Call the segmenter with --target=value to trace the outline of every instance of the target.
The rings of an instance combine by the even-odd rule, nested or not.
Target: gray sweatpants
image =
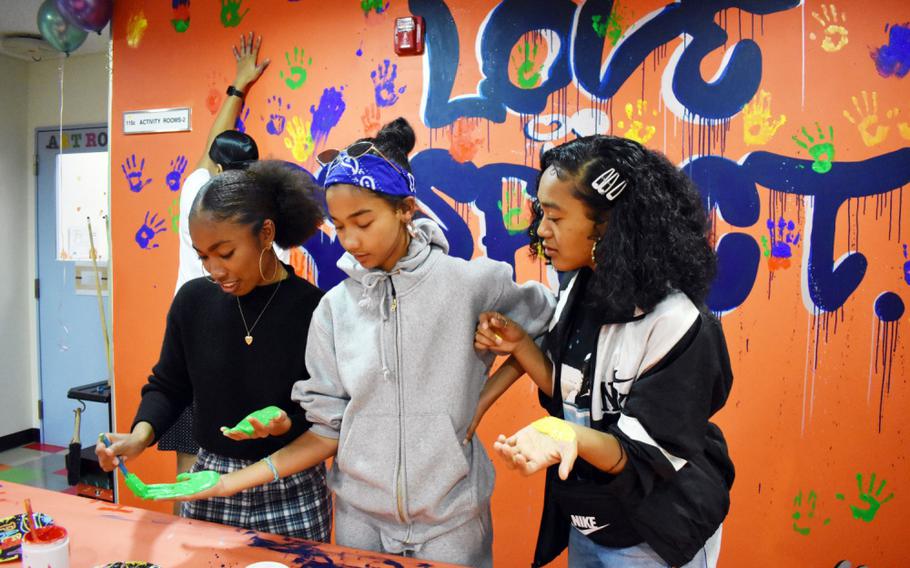
[[[338,545],[416,558],[425,560],[458,564],[478,568],[492,568],[492,542],[493,536],[490,510],[487,506],[478,516],[444,534],[422,543],[405,543],[392,538],[383,532],[383,524],[371,516],[353,507],[345,505],[340,499],[336,499],[335,522],[335,538]]]

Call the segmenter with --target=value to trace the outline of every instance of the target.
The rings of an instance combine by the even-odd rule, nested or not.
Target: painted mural
[[[712,221],[720,268],[707,303],[722,319],[736,375],[733,394],[718,419],[727,436],[738,473],[726,522],[721,566],[901,566],[910,556],[902,504],[910,493],[910,465],[907,461],[910,391],[905,307],[910,295],[910,156],[910,5],[903,0],[808,2],[793,0],[578,0],[336,0],[117,0],[114,26],[111,158],[116,406],[118,427],[128,429],[145,379],[158,354],[177,269],[179,189],[198,155],[234,70],[230,48],[244,31],[263,34],[262,54],[272,62],[247,97],[235,126],[256,138],[262,154],[318,170],[314,154],[376,132],[382,123],[403,115],[415,126],[419,140],[411,158],[423,210],[442,224],[456,256],[485,256],[513,264],[518,281],[554,279],[545,266],[525,252],[540,151],[580,135],[606,133],[631,138],[665,153],[695,180]],[[541,507],[542,479],[526,479],[497,466],[494,512],[496,565],[529,565]],[[479,432],[485,444],[543,414],[529,380],[514,387],[486,417]],[[342,251],[329,224],[291,258],[296,270],[327,290],[343,278],[334,263]],[[118,125],[125,110],[191,107],[192,132],[126,136]],[[427,47],[423,56],[396,56],[392,45],[395,18],[410,14],[425,18]],[[133,468],[144,478],[173,470],[172,455],[144,456]]]

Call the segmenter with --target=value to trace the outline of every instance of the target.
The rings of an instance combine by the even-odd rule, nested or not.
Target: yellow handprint
[[[782,114],[777,120],[772,120],[771,103],[771,94],[762,89],[752,103],[743,106],[744,136],[744,142],[748,145],[766,144],[782,125],[786,123],[786,116]]]
[[[824,32],[824,38],[821,45],[822,49],[828,52],[835,52],[840,50],[848,44],[848,30],[842,24],[846,24],[846,16],[845,12],[840,12],[840,23],[838,23],[838,14],[836,6],[832,4],[826,5],[822,4],[823,17],[816,12],[812,12],[812,16],[817,20],[822,27]],[[813,40],[816,38],[815,33],[810,33],[809,37]]]
[[[284,144],[287,149],[291,150],[294,159],[299,162],[303,162],[307,160],[314,151],[315,145],[311,133],[311,122],[302,122],[298,116],[294,116],[291,121],[291,125],[286,128],[286,133],[290,135],[284,138]]]
[[[141,9],[136,13],[132,14],[129,19],[127,25],[127,43],[130,48],[138,48],[148,26],[148,21],[143,11]]]
[[[872,104],[870,109],[869,98],[867,93],[864,89],[861,93],[863,101],[862,109],[856,96],[851,97],[857,116],[856,120],[848,110],[844,110],[843,114],[848,121],[857,126],[865,145],[870,147],[882,143],[887,136],[891,127],[879,123],[877,97],[877,92],[872,91]],[[887,111],[886,116],[889,119],[896,117],[899,109],[895,108]]]
[[[646,126],[641,119],[646,118],[647,110],[647,101],[639,98],[634,108],[631,102],[625,105],[625,113],[630,122],[629,127],[622,136],[643,144],[647,143],[653,136],[656,132],[656,126]],[[625,128],[624,121],[620,121],[616,124],[621,128]],[[654,109],[651,115],[656,117],[657,113]],[[632,119],[635,114],[636,118]]]

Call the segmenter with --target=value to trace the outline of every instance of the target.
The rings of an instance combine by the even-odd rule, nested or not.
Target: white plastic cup
[[[33,541],[33,531],[26,533],[21,541],[22,568],[70,568],[69,551],[69,535],[62,527],[58,527],[64,534],[50,541]]]

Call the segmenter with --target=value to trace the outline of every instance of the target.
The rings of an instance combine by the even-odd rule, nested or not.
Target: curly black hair
[[[229,170],[215,176],[205,184],[194,200],[189,216],[191,218],[203,212],[213,216],[217,220],[229,220],[245,225],[250,225],[254,235],[258,234],[267,218],[275,222],[275,243],[286,249],[301,245],[314,235],[325,216],[319,199],[319,187],[315,180],[304,170],[291,163],[277,160],[251,162],[246,168]]]
[[[630,317],[637,308],[648,312],[673,291],[682,291],[697,305],[703,305],[716,270],[716,254],[708,239],[709,218],[703,208],[698,190],[689,178],[663,155],[625,138],[597,135],[576,139],[546,151],[541,157],[538,187],[544,171],[552,167],[560,180],[573,180],[574,195],[585,204],[589,217],[598,226],[605,224],[605,231],[595,248],[596,268],[587,292],[588,303],[605,319]],[[593,182],[612,167],[627,184],[624,190],[612,202],[592,188]],[[531,225],[531,254],[537,256],[541,249],[536,230],[542,212],[536,204],[531,209],[535,218]]]

